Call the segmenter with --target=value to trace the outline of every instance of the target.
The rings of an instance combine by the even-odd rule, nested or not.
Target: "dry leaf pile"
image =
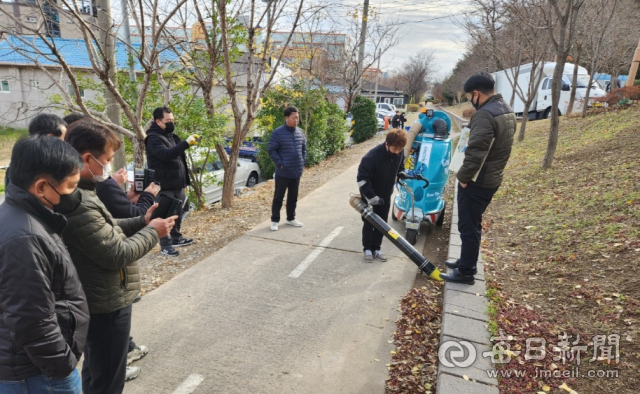
[[[410,290],[401,301],[400,306],[401,316],[398,320],[393,342],[396,346],[396,350],[392,352],[392,362],[388,364],[389,374],[386,383],[386,393],[402,393],[406,394],[425,393],[435,393],[438,363],[437,357],[439,344],[442,310],[442,282],[426,282],[423,287]]]

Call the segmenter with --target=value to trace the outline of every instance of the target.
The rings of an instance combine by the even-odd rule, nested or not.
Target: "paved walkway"
[[[440,354],[448,347],[449,351],[445,352],[444,363],[442,355],[438,369],[437,394],[499,394],[497,378],[489,377],[488,371],[494,369],[490,358],[483,357],[483,353],[492,350],[488,325],[486,289],[483,264],[479,262],[477,268],[478,272],[473,286],[445,282],[440,348]],[[457,229],[458,218],[457,211],[457,187],[456,187],[452,218],[448,260],[454,261],[460,257],[461,242],[459,233]],[[464,350],[464,356],[452,358],[450,351]],[[448,272],[452,270],[447,268]]]
[[[126,394],[149,393],[291,393],[320,394],[345,393],[382,394],[388,372],[385,364],[390,362],[393,345],[389,343],[396,326],[399,301],[414,283],[418,268],[387,240],[383,241],[383,251],[390,257],[388,262],[363,263],[360,243],[362,222],[360,216],[348,203],[349,194],[358,191],[355,180],[357,169],[355,165],[307,196],[298,203],[298,219],[305,224],[303,228],[293,228],[282,223],[279,231],[271,232],[265,222],[149,294],[134,306],[132,334],[137,343],[149,346],[150,354],[134,364],[142,368],[141,376],[125,385]],[[403,223],[390,221],[400,232]],[[189,248],[182,248],[180,253],[189,253]]]

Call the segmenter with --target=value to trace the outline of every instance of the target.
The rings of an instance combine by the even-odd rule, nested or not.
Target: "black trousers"
[[[130,305],[122,309],[107,314],[91,314],[87,339],[84,354],[85,359],[82,370],[82,380],[83,394],[119,394],[123,392],[125,380],[127,356],[129,346],[132,310],[132,306]]]
[[[362,238],[363,250],[369,250],[373,252],[381,250],[381,245],[384,235],[379,231],[371,224],[363,218],[362,219],[364,223],[362,230]],[[390,202],[386,203],[388,204],[383,205],[373,206],[374,213],[381,217],[386,223],[390,209]],[[390,198],[385,199],[387,202]]]
[[[171,246],[174,240],[178,241],[182,240],[183,236],[180,231],[181,223],[182,216],[184,212],[184,204],[178,208],[176,214],[178,217],[175,221],[174,227],[172,229],[169,235],[160,239],[160,243],[161,247]],[[171,198],[178,199],[184,202],[186,201],[186,197],[184,189],[173,189],[169,190],[163,190],[158,194],[158,199],[160,195],[164,195]]]
[[[277,223],[280,221],[280,212],[283,203],[285,192],[287,192],[286,210],[287,216],[286,220],[290,221],[295,219],[295,215],[300,181],[300,178],[287,178],[276,176],[275,179],[275,191],[272,206],[272,212],[271,221]]]
[[[458,182],[458,193],[457,197],[458,209],[458,228],[462,242],[459,269],[460,273],[464,275],[474,275],[476,272],[476,267],[479,255],[482,227],[482,216],[498,188],[486,189],[469,183],[465,189]]]

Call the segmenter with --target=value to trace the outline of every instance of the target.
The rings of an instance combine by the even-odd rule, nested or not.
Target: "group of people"
[[[52,114],[38,114],[29,123],[29,136],[21,139],[15,144],[5,179],[5,202],[0,205],[0,330],[0,394],[22,393],[122,393],[125,381],[139,376],[140,368],[127,365],[147,355],[148,348],[136,345],[130,336],[132,305],[140,296],[140,275],[137,262],[160,242],[162,255],[174,256],[179,253],[173,248],[191,244],[194,240],[184,238],[180,232],[182,206],[171,218],[151,217],[157,207],[156,198],[161,194],[185,201],[184,190],[189,184],[185,155],[186,149],[197,144],[198,136],[194,134],[182,142],[174,133],[174,118],[169,107],[155,109],[145,142],[148,166],[155,170],[155,181],[139,194],[132,188],[126,193],[122,187],[128,183],[126,168],[112,174],[111,167],[115,153],[122,146],[119,137],[106,126],[82,114],[73,113],[62,118]],[[84,358],[81,376],[75,367],[83,354]]]
[[[396,110],[394,115],[391,120],[392,129],[393,128],[399,128],[403,130],[404,130],[405,126],[405,124],[407,121],[405,113],[398,110]]]
[[[460,258],[454,261],[448,261],[444,263],[453,272],[440,274],[441,278],[446,281],[473,285],[479,255],[482,227],[482,216],[502,182],[504,169],[510,156],[516,125],[516,116],[500,94],[495,94],[495,82],[489,73],[473,74],[464,84],[464,90],[468,99],[476,110],[469,123],[470,134],[463,164],[457,174],[458,228],[462,242]],[[358,169],[357,180],[361,195],[372,205],[374,213],[386,221],[391,207],[391,198],[396,179],[404,177],[404,154],[403,149],[407,142],[406,132],[394,124],[395,128],[388,133],[385,142],[369,151],[362,159]],[[365,262],[371,262],[375,259],[386,262],[386,257],[381,250],[383,234],[377,230],[367,221],[363,219],[362,240]]]
[[[122,141],[109,128],[81,114],[71,114],[63,119],[51,114],[39,114],[29,124],[29,137],[20,139],[14,146],[8,172],[5,202],[0,207],[0,392],[4,394],[25,393],[122,393],[125,381],[140,374],[139,368],[126,366],[148,353],[145,346],[136,346],[130,336],[132,305],[140,293],[140,275],[137,262],[160,242],[162,255],[176,256],[175,248],[191,244],[194,240],[185,238],[180,233],[181,207],[175,216],[152,218],[158,194],[185,201],[185,189],[189,184],[185,151],[198,143],[199,137],[193,134],[183,141],[175,135],[175,120],[169,107],[155,109],[145,142],[148,167],[155,170],[155,181],[142,193],[121,189],[128,182],[126,168],[111,174],[111,162]],[[499,94],[494,94],[494,82],[490,75],[481,72],[469,78],[463,88],[477,111],[470,121],[470,136],[463,165],[458,174],[458,225],[462,241],[461,259],[446,263],[454,272],[440,275],[446,281],[473,284],[479,252],[482,214],[500,185],[503,171],[510,154],[516,122],[513,112]],[[298,111],[294,106],[284,110],[285,124],[273,131],[268,150],[275,164],[275,190],[272,204],[271,231],[277,231],[286,192],[286,224],[296,227],[303,226],[295,217],[299,186],[306,158],[306,138],[298,123]],[[375,147],[364,156],[358,169],[357,180],[360,191],[380,217],[387,221],[395,179],[403,177],[404,147],[407,142],[406,132],[397,126],[387,134],[385,142]],[[362,239],[365,262],[387,261],[381,249],[383,234],[364,220]],[[81,377],[75,367],[83,353],[84,359]]]

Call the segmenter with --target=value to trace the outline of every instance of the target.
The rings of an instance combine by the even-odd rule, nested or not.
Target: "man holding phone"
[[[199,143],[200,137],[195,134],[183,141],[174,133],[175,127],[174,115],[168,107],[158,107],[153,112],[153,122],[147,132],[145,143],[148,167],[155,171],[156,182],[160,184],[162,189],[159,195],[186,202],[185,188],[191,183],[188,175],[185,151],[191,147]],[[193,239],[184,238],[180,231],[181,221],[184,212],[182,204],[175,213],[178,217],[170,235],[161,239],[161,254],[168,256],[177,256],[180,254],[174,248],[193,244]]]

